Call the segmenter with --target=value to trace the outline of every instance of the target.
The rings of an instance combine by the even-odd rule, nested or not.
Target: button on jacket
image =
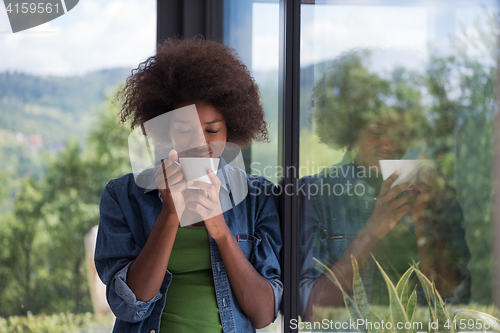
[[[127,272],[130,265],[144,247],[162,207],[162,203],[157,190],[146,190],[136,185],[133,173],[109,181],[102,194],[100,205],[100,220],[95,253],[95,265],[100,278],[106,285],[108,303],[116,317],[114,332],[159,332],[161,316],[168,297],[168,288],[172,280],[172,275],[167,269],[161,288],[155,296],[147,302],[139,301],[126,283]],[[275,309],[275,318],[280,305],[283,289],[279,257],[282,244],[276,196],[272,196],[274,185],[262,177],[247,175],[239,169],[227,165],[221,160],[222,167],[216,172],[222,184],[220,192],[222,206],[229,203],[223,198],[228,198],[232,204],[232,208],[223,213],[226,222],[248,260],[260,274],[268,280],[274,293]],[[225,333],[242,332],[256,332],[250,321],[241,310],[232,291],[223,261],[214,238],[210,237],[211,260],[215,289],[222,327]],[[234,189],[239,185],[248,187],[248,193],[244,198],[236,199],[237,193]]]

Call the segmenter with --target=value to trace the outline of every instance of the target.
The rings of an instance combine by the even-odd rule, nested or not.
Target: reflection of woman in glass
[[[437,290],[450,301],[464,301],[469,297],[470,281],[466,266],[469,255],[461,225],[463,219],[461,210],[454,198],[454,192],[445,182],[429,161],[413,174],[415,182],[391,186],[399,176],[398,170],[383,182],[380,172],[379,160],[399,160],[409,151],[410,144],[423,129],[426,120],[419,105],[419,93],[404,82],[406,73],[396,70],[392,84],[369,72],[362,66],[362,57],[358,54],[348,54],[336,61],[315,88],[314,94],[315,120],[318,134],[322,141],[347,152],[342,162],[324,170],[318,175],[304,177],[302,181],[314,196],[308,195],[303,199],[303,268],[301,282],[302,311],[306,319],[311,319],[313,305],[326,306],[339,306],[343,304],[342,293],[327,277],[320,268],[314,269],[313,256],[331,269],[347,292],[352,290],[352,255],[358,262],[367,293],[373,302],[381,301],[379,295],[374,295],[375,290],[387,290],[382,281],[376,286],[377,275],[370,254],[372,253],[394,279],[400,277],[413,261],[419,261],[422,272],[435,282]],[[421,154],[420,159],[426,159],[425,154]]]
[[[213,184],[194,182],[191,186],[199,188],[185,197],[187,184],[177,162],[177,155],[218,158],[222,152],[216,148],[228,141],[245,147],[254,139],[266,139],[267,132],[257,86],[244,66],[231,49],[221,44],[199,39],[169,40],[158,46],[157,53],[139,66],[128,79],[122,91],[124,102],[121,115],[123,121],[130,119],[133,126],[140,126],[149,120],[176,109],[195,103],[199,119],[198,128],[181,116],[164,133],[172,143],[174,149],[156,173],[157,190],[146,191],[135,183],[133,173],[108,182],[103,192],[100,207],[101,215],[95,257],[97,271],[107,287],[107,299],[116,318],[114,332],[208,332],[251,332],[270,324],[275,317],[280,304],[282,289],[280,278],[279,252],[281,247],[280,227],[275,197],[266,195],[271,191],[261,189],[273,185],[262,177],[250,176],[227,165],[221,175],[206,170]],[[221,214],[220,192],[231,198],[238,189],[228,187],[227,178],[240,177],[248,188],[248,195],[237,205]],[[193,226],[180,227],[176,209],[181,211],[179,216],[188,211],[197,213],[203,221]]]

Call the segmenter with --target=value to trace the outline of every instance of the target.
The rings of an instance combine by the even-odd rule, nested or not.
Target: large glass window
[[[246,155],[247,173],[264,176],[274,182],[278,181],[280,176],[276,174],[278,143],[278,71],[279,63],[279,1],[235,1],[224,1],[224,42],[234,48],[250,70],[260,89],[262,103],[264,107],[268,124],[269,142],[254,142]]]
[[[368,4],[364,2],[317,1],[313,4],[301,4],[300,95],[300,178],[306,192],[301,192],[301,233],[300,316],[305,322],[301,331],[378,331],[384,321],[388,330],[429,331],[439,323],[438,331],[477,330],[493,324],[495,320],[474,317],[466,313],[454,314],[454,310],[480,311],[497,317],[493,301],[494,280],[493,225],[492,214],[494,125],[497,109],[495,92],[496,86],[499,10],[497,2],[479,1],[453,2],[449,1],[380,1]]]
[[[13,34],[5,8],[11,1],[0,4],[0,270],[0,331],[53,332],[110,331],[114,320],[107,306],[102,284],[94,272],[92,240],[95,236],[93,227],[99,223],[99,203],[100,195],[107,181],[131,171],[127,145],[127,128],[118,126],[118,107],[111,102],[116,89],[139,63],[154,53],[156,36],[156,1],[135,1],[86,0],[77,2],[75,8],[57,7],[65,13],[54,20],[30,29]],[[109,316],[92,316],[93,312]],[[85,252],[85,239],[90,241]]]
[[[244,153],[246,172],[250,174],[263,176],[276,183],[279,179],[276,170],[278,163],[278,82],[279,52],[279,1],[252,1],[230,0],[224,2],[224,42],[234,48],[250,70],[252,75],[259,86],[261,97],[261,101],[264,107],[266,119],[268,123],[268,142],[254,142]],[[272,332],[278,330],[275,322],[268,327],[258,331],[265,332]]]
[[[246,171],[283,184],[294,170],[299,181],[281,194],[295,197],[280,208],[290,214],[282,223],[285,239],[283,253],[284,280],[291,282],[284,286],[285,299],[298,301],[286,305],[282,319],[262,331],[357,331],[364,332],[491,331],[499,314],[494,302],[494,264],[499,260],[494,252],[494,147],[500,7],[496,1],[480,0],[449,1],[229,0],[208,2],[206,8],[223,7],[222,41],[235,49],[259,85],[269,127],[269,143],[255,143],[244,152]],[[102,285],[94,277],[88,278],[84,239],[96,236],[88,231],[98,223],[100,194],[107,180],[131,171],[127,150],[128,130],[117,126],[117,108],[110,103],[113,92],[139,62],[147,58],[155,49],[156,1],[105,1],[85,0],[56,20],[23,32],[12,34],[6,12],[0,9],[0,127],[0,277],[0,327],[13,328],[16,315],[48,325],[68,325],[67,330],[86,330],[97,321],[83,313],[93,311],[107,313],[106,303],[97,296]],[[279,122],[293,118],[298,148],[283,140],[290,129]],[[179,7],[179,15],[211,15],[185,5]],[[299,16],[300,34],[294,34],[290,20]],[[103,327],[109,330],[113,317],[105,317]],[[296,53],[287,52],[297,43],[301,46]],[[298,208],[289,205],[297,198]]]

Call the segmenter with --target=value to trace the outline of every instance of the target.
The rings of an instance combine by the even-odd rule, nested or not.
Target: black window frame
[[[298,329],[292,329],[290,324],[292,319],[298,319],[299,293],[299,251],[300,247],[299,222],[299,214],[298,195],[287,195],[287,193],[294,193],[298,183],[300,127],[300,18],[301,0],[279,0],[280,51],[279,58],[279,131],[278,138],[282,140],[278,143],[279,155],[278,165],[285,170],[281,184],[286,188],[291,188],[292,190],[283,191],[280,200],[280,215],[282,227],[283,244],[282,253],[282,269],[284,289],[281,309],[282,313],[282,332],[298,332]]]
[[[314,4],[316,0],[279,0],[279,40],[280,46],[279,61],[279,101],[278,166],[291,172],[284,172],[284,177],[281,181],[281,186],[287,186],[287,193],[295,193],[299,177],[297,171],[299,167],[300,113],[299,103],[300,93],[300,46],[301,4]],[[157,42],[171,36],[190,37],[198,34],[214,40],[223,41],[223,16],[224,0],[157,0]],[[283,245],[281,257],[284,288],[281,310],[281,321],[278,325],[282,332],[299,332],[290,327],[290,320],[298,319],[300,256],[300,236],[298,199],[297,195],[281,195],[280,200],[280,210]],[[500,135],[497,130],[495,134],[494,171],[495,179],[500,179]],[[496,239],[500,238],[500,209],[494,209],[494,233]],[[494,298],[496,305],[500,306],[500,282],[497,281]],[[498,281],[500,276],[500,263],[497,259],[493,269]],[[250,161],[250,152],[247,148],[243,153],[247,165]],[[493,204],[500,208],[500,196],[495,194]],[[500,253],[500,242],[495,242],[494,253]],[[495,193],[500,193],[500,180],[495,183]],[[500,117],[496,117],[496,128],[500,128]],[[498,76],[500,82],[500,70]]]
[[[295,172],[285,172],[285,176],[281,181],[282,186],[287,186],[287,193],[293,193],[298,181],[298,177],[299,155],[300,114],[299,105],[300,39],[300,0],[279,0],[279,37],[280,43],[279,64],[279,93],[278,118],[279,122],[278,165],[285,170],[291,170]],[[223,41],[223,12],[224,4],[223,0],[157,0],[157,39],[158,43],[169,37],[176,37],[187,38],[197,35],[201,35],[208,39]],[[299,253],[299,223],[298,200],[297,196],[291,195],[281,195],[280,200],[280,211],[283,246],[281,254],[282,264],[282,277],[284,288],[281,310],[281,323],[277,323],[282,332],[298,332],[290,327],[290,320],[298,318],[299,295],[298,291]],[[247,148],[243,153],[246,164],[250,164],[250,152]]]

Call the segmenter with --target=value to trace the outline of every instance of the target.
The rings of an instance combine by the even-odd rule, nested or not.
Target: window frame
[[[298,184],[300,125],[300,47],[301,4],[314,4],[316,0],[279,0],[279,48],[279,68],[278,143],[278,166],[286,171],[280,183],[287,188],[287,193],[295,193]],[[215,40],[223,41],[224,0],[157,0],[157,41],[159,42],[170,36],[189,37],[199,34]],[[285,194],[280,197],[280,211],[283,246],[281,255],[282,263],[282,276],[284,287],[281,309],[281,318],[277,325],[280,332],[299,332],[290,327],[290,320],[298,319],[300,256],[300,236],[298,196]],[[500,180],[500,136],[495,132],[494,174]],[[500,238],[500,209],[494,209],[494,235]],[[500,305],[500,282],[497,282],[494,297],[496,305]],[[500,277],[500,263],[497,259],[494,266],[495,276]],[[495,241],[494,254],[500,254],[500,243]],[[500,208],[500,196],[494,196],[494,205]],[[250,152],[248,148],[244,153],[245,161],[250,161]],[[500,193],[500,181],[495,184],[496,193]],[[500,118],[497,114],[496,128],[500,128]],[[497,75],[500,83],[500,71]]]

